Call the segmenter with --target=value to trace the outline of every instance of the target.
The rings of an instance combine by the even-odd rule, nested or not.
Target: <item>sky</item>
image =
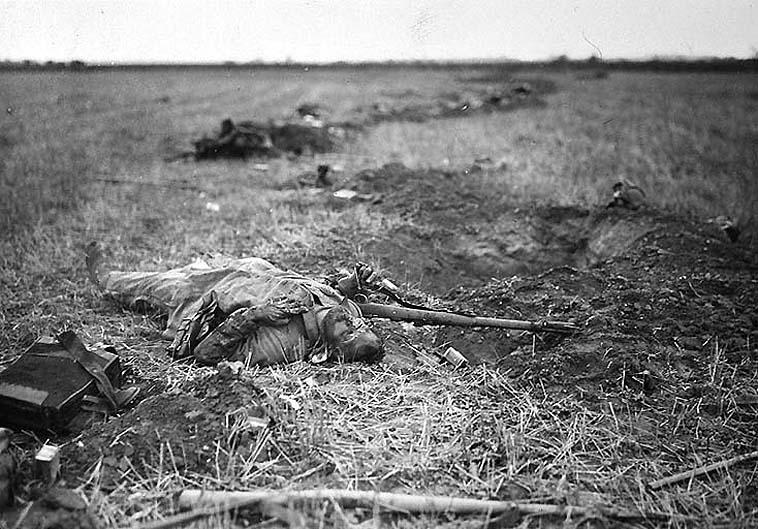
[[[608,59],[662,56],[730,56],[742,58],[758,56],[758,0],[372,0],[151,0],[0,0],[0,60],[115,62],[148,62],[295,61],[299,62],[496,59],[542,60],[564,55],[578,60],[593,55]]]

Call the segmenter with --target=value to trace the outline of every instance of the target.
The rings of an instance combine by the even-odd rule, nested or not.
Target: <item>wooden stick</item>
[[[579,518],[591,515],[624,520],[649,519],[689,519],[688,517],[669,513],[630,511],[605,507],[588,507],[473,499],[444,496],[427,496],[390,493],[323,489],[296,491],[277,491],[269,490],[247,491],[206,491],[198,489],[188,489],[180,494],[178,502],[180,508],[193,510],[140,526],[140,529],[167,529],[201,518],[220,514],[237,509],[257,507],[262,510],[271,505],[290,505],[296,502],[317,502],[329,500],[346,507],[380,508],[390,510],[418,513],[495,514],[506,512],[514,512],[520,515],[575,517]]]
[[[509,511],[519,506],[519,510],[525,514],[538,514],[549,515],[566,513],[567,506],[539,504],[516,504],[512,502],[451,497],[447,496],[425,496],[380,492],[331,489],[321,489],[283,492],[268,490],[244,491],[212,491],[196,489],[188,489],[180,494],[178,502],[180,508],[186,509],[198,506],[207,506],[225,504],[236,506],[247,503],[254,504],[262,502],[286,504],[293,502],[318,502],[326,500],[333,500],[346,507],[362,507],[378,505],[389,510],[432,513],[451,512],[462,514],[479,513],[495,513]],[[583,514],[588,510],[583,507],[569,507],[573,513]]]
[[[648,486],[652,489],[656,489],[714,471],[714,470],[723,469],[735,464],[750,460],[758,457],[758,450],[752,452],[693,469],[651,482]]]

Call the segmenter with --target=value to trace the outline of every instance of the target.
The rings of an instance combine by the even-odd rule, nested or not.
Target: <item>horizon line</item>
[[[305,67],[365,65],[420,65],[424,64],[457,65],[519,64],[523,65],[568,62],[566,63],[580,63],[609,64],[623,62],[639,63],[660,61],[673,62],[732,61],[745,62],[758,60],[758,56],[743,58],[729,56],[705,55],[701,56],[681,55],[664,55],[660,54],[636,58],[619,57],[609,58],[600,58],[594,55],[579,59],[573,58],[563,55],[540,59],[518,59],[505,57],[491,58],[443,59],[427,59],[343,60],[327,61],[269,60],[255,59],[247,61],[231,60],[205,61],[140,61],[86,60],[74,58],[66,60],[38,59],[0,59],[0,64],[37,65],[69,65],[74,64],[90,67],[120,67],[133,66],[137,67],[182,66],[301,66]]]

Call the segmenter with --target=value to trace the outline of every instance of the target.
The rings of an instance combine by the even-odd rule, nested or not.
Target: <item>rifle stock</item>
[[[578,326],[570,322],[542,320],[538,321],[517,320],[485,317],[469,316],[460,314],[422,309],[400,307],[375,303],[358,303],[365,316],[375,316],[397,321],[408,321],[423,325],[447,325],[469,327],[490,327],[531,331],[536,332],[542,331],[559,332],[573,332],[579,330]]]

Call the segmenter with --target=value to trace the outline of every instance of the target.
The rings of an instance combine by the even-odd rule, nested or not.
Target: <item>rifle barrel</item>
[[[577,326],[571,322],[559,321],[532,321],[470,316],[454,313],[394,306],[374,303],[358,303],[364,315],[380,317],[398,321],[409,321],[424,325],[447,325],[469,327],[490,327],[534,331],[571,332],[578,330]]]

